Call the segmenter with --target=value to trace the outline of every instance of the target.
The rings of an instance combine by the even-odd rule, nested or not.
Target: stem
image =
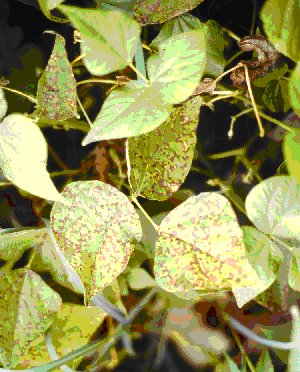
[[[137,76],[147,84],[149,83],[148,79],[131,63],[129,65],[136,74]]]
[[[148,214],[141,205],[138,201],[136,197],[133,195],[132,194],[131,198],[134,203],[135,203],[145,216],[147,219],[152,225],[157,232],[159,228],[159,226],[154,223],[154,222]]]
[[[77,97],[77,101],[85,117],[87,122],[90,126],[91,128],[93,124],[92,123],[85,110],[79,98],[80,97]]]
[[[85,84],[97,83],[110,84],[118,84],[118,82],[117,80],[113,80],[97,79],[86,79],[88,80],[84,80],[77,82],[77,86]]]
[[[79,170],[77,169],[68,169],[59,171],[52,172],[50,173],[50,177],[53,178],[61,176],[73,176],[77,174],[78,174]]]
[[[64,170],[67,170],[68,168],[64,162],[59,158],[54,150],[50,145],[48,142],[48,151],[51,156],[55,162],[56,162],[58,166]]]
[[[246,361],[251,372],[256,372],[256,370],[254,366],[248,356],[237,334],[233,330],[232,334],[233,338],[241,352]]]
[[[32,96],[17,90],[10,88],[6,86],[1,86],[2,89],[6,90],[19,95],[26,98],[30,101],[35,104],[37,104],[37,100],[33,97]]]
[[[231,117],[231,121],[230,128],[228,132],[228,136],[230,139],[232,138],[234,133],[233,132],[234,125],[237,119],[242,116],[253,111],[253,107],[249,108],[248,108],[240,112],[236,115]]]
[[[208,159],[214,160],[221,159],[234,156],[243,156],[245,153],[245,149],[246,148],[242,147],[237,149],[226,151],[227,152],[218,153],[210,155],[208,155]]]

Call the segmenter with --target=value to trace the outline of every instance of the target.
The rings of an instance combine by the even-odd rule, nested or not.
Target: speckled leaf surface
[[[86,9],[62,5],[58,7],[69,19],[75,28],[80,32],[80,36],[82,41],[81,46],[81,52],[85,55],[83,60],[86,67],[91,74],[100,76],[118,70],[125,68],[132,61],[140,35],[140,25],[123,11],[110,10]]]
[[[160,93],[164,101],[168,103],[176,104],[181,102],[188,98],[193,92],[197,86],[205,69],[206,61],[206,34],[207,30],[204,26],[200,29],[194,30],[175,35],[169,38],[158,45],[158,52],[147,59],[147,70],[150,82]]]
[[[258,285],[259,280],[254,270],[246,257],[242,233],[231,205],[225,197],[217,193],[211,192],[206,192],[190,198],[174,209],[170,213],[161,223],[156,248],[154,272],[157,283],[166,290],[171,292],[197,290],[215,291],[224,290],[233,290],[239,307],[250,300],[253,292],[252,287]]]
[[[267,179],[261,182],[250,191],[246,198],[245,205],[248,217],[259,230],[266,234],[272,234],[279,237],[300,239],[300,186],[293,177],[287,176],[276,176]]]
[[[60,308],[61,304],[60,296],[55,292],[34,272],[26,269],[17,269],[0,277],[0,332],[1,336],[0,343],[0,353],[5,368],[10,367],[14,367],[33,341],[51,325],[54,316]]]
[[[84,146],[90,143],[105,140],[137,136],[150,131],[157,127],[168,118],[169,114],[172,110],[172,105],[163,103],[161,93],[153,86],[146,86],[142,83],[134,81],[119,89],[115,89],[108,97],[105,101],[88,134],[83,140],[82,145]]]
[[[139,23],[143,25],[157,23],[162,23],[181,14],[185,13],[194,8],[204,0],[179,0],[175,2],[171,0],[138,0],[136,5],[134,14]]]
[[[176,107],[168,119],[161,125],[152,132],[136,137],[130,138],[128,143],[130,164],[130,181],[135,193],[149,199],[164,200],[169,198],[181,185],[189,172],[193,157],[196,140],[196,131],[199,113],[202,102],[202,98],[197,96],[184,103],[180,106]]]
[[[116,278],[125,268],[135,245],[141,238],[142,232],[138,216],[134,208],[126,196],[110,185],[97,181],[81,181],[71,183],[65,187],[62,194],[69,202],[69,206],[59,203],[55,203],[52,210],[50,222],[52,230],[58,245],[63,252],[67,261],[80,277],[85,288],[85,294],[88,301]]]
[[[65,40],[60,34],[55,34],[55,41],[53,50],[47,65],[38,83],[37,96],[37,114],[50,119],[54,119],[60,121],[71,118],[77,115],[76,100],[77,95],[76,90],[76,81],[72,71],[72,67],[68,59],[65,47]]]
[[[11,260],[14,262],[21,258],[22,254],[28,249],[42,242],[46,233],[46,228],[41,228],[39,229],[26,229],[19,231],[12,232],[8,231],[2,230],[0,234],[0,259],[6,261]]]
[[[53,183],[46,169],[47,159],[47,143],[41,131],[34,121],[23,115],[19,114],[11,114],[4,119],[0,126],[0,163],[4,176],[18,187],[34,195],[53,201],[63,200]]]

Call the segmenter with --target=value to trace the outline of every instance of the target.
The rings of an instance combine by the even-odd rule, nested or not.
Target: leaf
[[[93,334],[97,329],[104,319],[106,315],[102,310],[95,306],[86,307],[86,306],[67,303],[63,303],[61,308],[55,317],[51,326],[50,333],[53,345],[58,356],[62,357],[72,351],[82,346],[86,345]],[[35,367],[43,365],[48,362],[52,362],[48,353],[46,343],[43,335],[41,335],[33,344],[28,351],[22,358],[18,366],[25,368]],[[80,362],[80,358],[75,361],[69,362],[69,366],[75,368]]]
[[[245,304],[253,291],[252,287],[257,285],[259,281],[255,271],[251,266],[246,256],[242,233],[231,205],[225,197],[213,192],[204,192],[195,197],[191,197],[171,211],[162,222],[160,226],[158,239],[156,243],[156,252],[154,266],[154,272],[157,284],[169,292],[188,292],[192,290],[218,291],[223,290],[232,290],[236,297],[239,308]]]
[[[196,132],[200,108],[202,103],[202,98],[197,96],[175,108],[168,119],[155,130],[137,137],[130,138],[128,144],[130,165],[129,170],[129,178],[133,189],[135,193],[149,199],[164,200],[168,199],[180,186],[184,181],[190,169],[193,158],[196,141]]]
[[[48,221],[44,220],[46,226],[44,239],[42,244],[38,248],[34,257],[31,263],[32,270],[37,271],[49,271],[54,280],[58,283],[72,290],[77,293],[84,294],[84,288],[82,283],[79,277],[76,273],[70,266],[66,260],[60,248],[59,248],[53,235]]]
[[[266,34],[276,49],[280,52],[296,62],[300,60],[300,52],[298,47],[300,40],[300,29],[298,25],[300,17],[300,9],[298,0],[267,0],[262,10],[261,17]]]
[[[146,86],[138,82],[132,82],[124,87],[113,91],[105,101],[100,112],[96,118],[90,131],[81,144],[84,146],[90,143],[104,140],[131,137],[146,133],[154,129],[167,119],[172,109],[171,105],[163,103],[160,92],[153,86]]]
[[[275,176],[261,182],[252,189],[247,196],[245,204],[248,217],[259,230],[266,234],[272,234],[279,237],[293,238],[300,239],[300,222],[299,218],[300,214],[300,185],[298,185],[293,177],[287,176]]]
[[[276,279],[280,264],[284,258],[279,248],[267,236],[263,234],[258,230],[252,227],[248,226],[243,226],[242,228],[244,235],[244,240],[247,253],[247,257],[254,270],[255,270],[257,275],[260,279],[260,286],[256,286],[257,294],[262,292],[268,288]]]
[[[17,262],[26,250],[31,248],[35,245],[41,243],[47,231],[43,228],[39,229],[25,229],[20,231],[12,232],[8,229],[7,233],[5,230],[0,233],[0,258],[1,260]]]
[[[134,15],[138,22],[143,25],[157,23],[163,23],[170,19],[182,14],[194,8],[204,0],[182,0],[174,2],[170,0],[138,0],[135,9]]]
[[[216,21],[210,20],[204,24],[197,18],[189,14],[183,14],[168,21],[163,25],[157,37],[152,42],[150,46],[154,48],[159,48],[160,43],[161,44],[169,38],[178,34],[194,30],[202,30],[204,33],[207,29],[206,42],[206,67],[204,73],[214,76],[220,75],[223,71],[225,66],[224,51],[224,41],[222,29]]]
[[[286,112],[291,106],[289,95],[289,90],[288,81],[280,79],[278,80],[272,80],[267,86],[264,92],[263,97],[263,101],[265,102],[268,109],[273,112]]]
[[[205,69],[206,57],[205,46],[206,48],[206,28],[200,29],[182,33],[171,37],[159,45],[159,52],[149,57],[147,61],[147,69],[150,82],[160,94],[165,102],[174,104],[182,102],[190,96],[197,86]]]
[[[37,274],[32,271],[25,269],[17,269],[0,277],[0,331],[1,335],[0,344],[0,348],[1,356],[3,360],[4,368],[10,367],[14,367],[28,349],[31,343],[42,333],[46,331],[52,322],[54,314],[58,311],[61,305],[61,300],[58,294],[51,289]]]
[[[116,10],[121,10],[126,12],[130,15],[132,16],[133,14],[134,9],[136,1],[137,0],[104,0],[106,1],[100,0],[96,0],[96,7],[100,9]]]
[[[41,131],[34,121],[21,114],[11,114],[5,118],[0,126],[0,163],[4,176],[18,187],[34,195],[50,200],[59,201],[64,201],[58,192],[53,183],[46,169],[47,157],[47,143]]]
[[[289,92],[292,106],[297,115],[300,116],[300,62],[298,62],[298,63],[292,74],[291,73],[291,78],[289,88]]]
[[[76,81],[72,71],[72,67],[68,59],[65,47],[65,40],[60,34],[55,34],[55,42],[54,47],[46,68],[41,77],[38,83],[37,96],[37,113],[50,119],[54,119],[60,121],[71,118],[77,115],[76,100],[77,96],[76,89]]]
[[[5,116],[8,108],[7,101],[6,101],[3,89],[0,86],[0,120],[2,120]]]
[[[293,289],[297,291],[300,291],[300,243],[293,247],[293,250],[291,258],[289,270],[288,279],[289,286]]]
[[[79,275],[85,288],[85,293],[87,301],[109,284],[125,269],[136,242],[141,239],[142,233],[139,220],[134,208],[125,195],[110,185],[97,181],[82,181],[68,184],[63,191],[62,195],[69,201],[70,205],[64,205],[56,202],[52,208],[50,221],[52,230],[58,245],[63,252],[67,261],[73,270]]]
[[[292,316],[293,323],[292,330],[291,341],[294,345],[290,352],[288,363],[288,369],[286,369],[290,372],[299,371],[300,367],[300,316],[298,307],[294,305],[290,310],[290,312]]]
[[[59,8],[69,19],[73,25],[80,33],[80,37],[82,41],[81,46],[81,53],[85,55],[83,60],[86,67],[92,75],[104,75],[124,68],[131,63],[138,43],[140,32],[140,28],[139,24],[123,12],[114,10],[108,10],[88,9],[73,7],[60,4]]]
[[[284,139],[283,148],[284,155],[289,174],[295,178],[298,184],[300,184],[300,130],[293,130],[295,131],[288,132],[285,137]]]
[[[256,372],[263,372],[267,371],[270,372],[274,372],[274,367],[271,360],[268,350],[265,349],[261,354],[257,364],[256,367]]]
[[[139,290],[155,286],[156,284],[155,280],[147,273],[147,271],[142,268],[136,268],[131,271],[128,281],[130,287],[135,290]]]
[[[231,357],[227,354],[225,354],[225,358],[224,362],[220,363],[216,365],[215,372],[240,372],[240,370],[236,364]]]
[[[50,11],[57,7],[60,4],[65,0],[37,0],[40,7],[45,16],[51,20],[57,22],[66,22],[66,20],[62,18],[58,18],[58,17],[52,15]]]

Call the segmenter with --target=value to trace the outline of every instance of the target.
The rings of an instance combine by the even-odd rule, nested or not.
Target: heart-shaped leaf
[[[243,239],[243,235],[231,205],[224,196],[211,192],[206,192],[188,199],[179,206],[172,210],[162,222],[159,229],[159,235],[156,245],[156,250],[154,271],[157,283],[166,290],[171,292],[197,290],[215,291],[224,290],[232,290],[237,298],[238,306],[242,306],[256,295],[256,291],[252,288],[259,285],[259,278],[247,259]]]
[[[54,314],[58,311],[61,305],[61,300],[58,294],[51,289],[37,274],[32,271],[25,269],[17,269],[0,277],[0,331],[1,335],[0,344],[0,350],[3,363],[5,368],[10,367],[14,367],[28,349],[32,341],[39,337],[41,333],[45,332],[52,323]]]
[[[162,103],[162,97],[155,87],[151,86],[146,86],[142,83],[136,82],[132,82],[124,87],[114,90],[105,101],[100,112],[96,118],[90,131],[81,144],[84,146],[90,143],[104,140],[122,138],[137,136],[150,131],[159,126],[162,122],[166,120],[172,110],[172,105]]]
[[[68,6],[60,4],[59,8],[68,17],[75,28],[80,32],[80,36],[82,41],[81,46],[81,52],[85,55],[83,59],[86,67],[92,75],[104,75],[114,71],[122,69],[132,62],[139,38],[140,32],[140,28],[139,24],[123,12],[114,10],[87,9]]]
[[[63,199],[55,187],[46,169],[47,157],[47,143],[40,129],[32,120],[21,114],[11,114],[5,118],[0,126],[0,166],[5,177],[17,186],[26,191],[34,195],[50,200],[59,201],[63,202]]]
[[[51,213],[51,227],[58,245],[63,252],[66,259],[71,267],[79,276],[85,288],[85,294],[88,301],[110,283],[125,269],[135,244],[141,239],[142,233],[138,215],[126,196],[110,185],[97,181],[83,181],[72,183],[66,186],[62,194],[70,204],[55,203]]]
[[[77,111],[76,104],[77,104],[76,81],[72,71],[72,67],[68,59],[65,47],[65,39],[60,35],[55,33],[55,42],[53,50],[45,70],[42,75],[38,83],[37,96],[37,114],[50,119],[54,119],[59,121],[71,118],[77,115]]]
[[[183,182],[189,172],[193,157],[196,140],[196,131],[202,98],[198,96],[175,108],[169,118],[155,130],[137,137],[130,138],[128,143],[130,164],[130,181],[135,193],[149,199],[165,200],[169,198],[172,193],[178,189]]]
[[[279,237],[300,239],[300,186],[293,177],[287,176],[275,176],[261,182],[253,188],[247,196],[245,204],[248,217],[259,230],[266,234],[272,234]]]

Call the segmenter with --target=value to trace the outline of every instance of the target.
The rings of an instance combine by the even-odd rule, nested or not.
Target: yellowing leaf
[[[61,121],[71,118],[77,115],[77,111],[76,104],[77,104],[76,81],[73,74],[72,67],[68,59],[65,47],[65,39],[60,35],[55,33],[55,44],[47,66],[38,83],[37,96],[37,115],[43,115],[47,118]]]
[[[82,40],[81,47],[81,51],[84,56],[84,62],[86,67],[92,75],[102,75],[125,68],[132,61],[139,38],[140,30],[139,24],[123,12],[113,10],[86,9],[62,5],[58,7],[70,20],[76,29],[80,32],[80,36]]]
[[[62,307],[53,320],[50,330],[51,340],[58,357],[62,357],[70,352],[87,344],[93,334],[100,325],[106,316],[106,314],[99,308],[95,306],[86,307],[88,306],[63,303]],[[43,336],[41,336],[21,359],[19,366],[25,368],[40,366],[51,361],[48,353],[46,344]],[[69,362],[69,366],[74,368],[73,361]],[[80,360],[76,361],[75,366],[79,364]]]
[[[64,201],[55,187],[46,169],[47,157],[47,143],[40,129],[32,120],[21,114],[11,114],[4,119],[0,126],[0,166],[5,177],[17,186],[30,193],[39,197],[55,201]]]
[[[0,86],[0,120],[2,120],[6,114],[8,106],[7,108],[7,101],[6,101],[3,89]]]
[[[154,272],[157,283],[166,290],[172,292],[187,292],[193,290],[217,291],[222,290],[233,290],[240,307],[255,296],[255,291],[251,287],[259,285],[259,278],[246,257],[242,233],[231,205],[224,196],[211,192],[206,192],[190,198],[170,212],[168,216],[161,222],[156,248]]]
[[[300,130],[295,130],[295,131],[287,133],[284,140],[283,149],[287,167],[291,176],[295,177],[296,180],[299,185],[300,183]]]
[[[198,96],[175,108],[169,118],[155,130],[141,136],[130,138],[128,143],[130,164],[130,181],[135,193],[149,199],[164,200],[169,198],[181,185],[189,172],[194,154],[194,150],[196,142],[196,130],[198,123],[198,119],[202,98]]]
[[[147,272],[147,271],[142,268],[133,268],[129,276],[128,282],[130,287],[133,289],[138,290],[146,288],[155,286],[156,285],[155,281]]]
[[[88,301],[116,278],[125,268],[135,245],[141,238],[142,232],[138,216],[133,206],[125,195],[110,185],[97,181],[83,181],[72,183],[66,186],[62,194],[70,204],[55,203],[51,213],[51,227],[58,245],[63,252],[68,263],[81,279],[86,291],[86,297]]]
[[[28,349],[32,341],[39,337],[41,333],[45,332],[52,322],[54,314],[58,311],[61,305],[61,300],[58,294],[51,289],[37,274],[32,271],[24,269],[17,269],[0,277],[0,332],[1,336],[0,343],[0,353],[5,368],[10,367],[14,367],[22,356]]]

